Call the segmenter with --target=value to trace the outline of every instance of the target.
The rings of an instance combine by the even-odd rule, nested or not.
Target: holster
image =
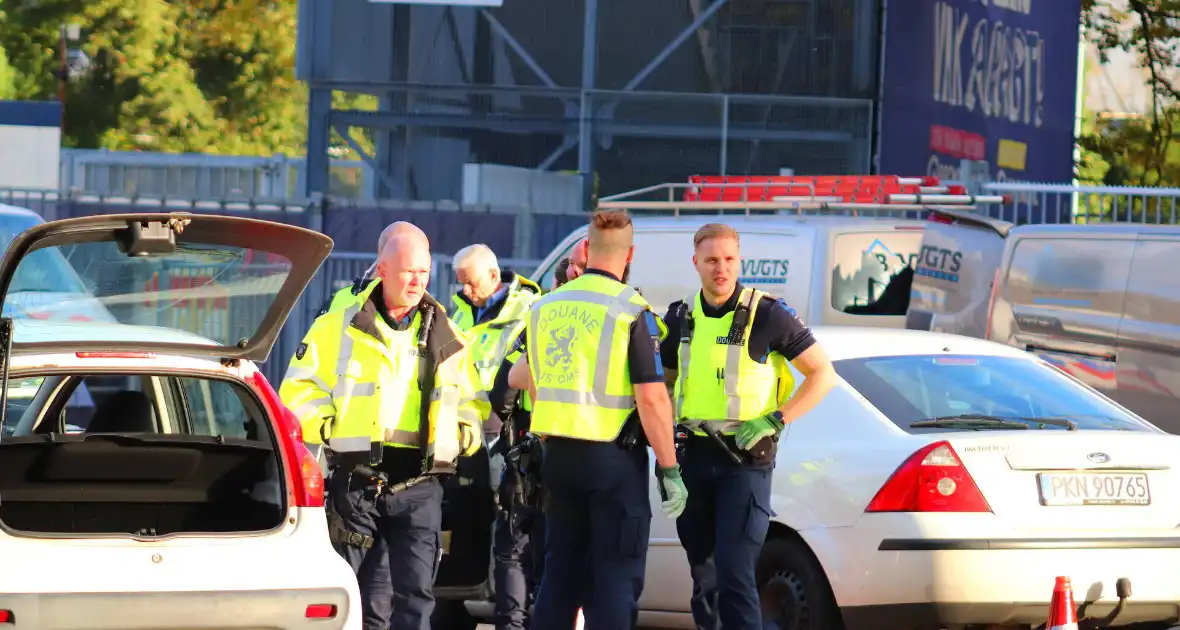
[[[374,538],[370,536],[348,530],[342,516],[337,512],[333,500],[329,499],[326,503],[325,508],[327,520],[329,539],[333,542],[356,547],[367,550],[373,546]]]
[[[511,449],[506,457],[511,474],[515,475],[516,487],[514,498],[522,505],[533,507],[540,507],[542,480],[541,471],[542,467],[543,449],[540,440],[531,435],[527,435]]]
[[[637,411],[633,411],[628,417],[615,442],[621,448],[628,451],[647,448],[648,444],[647,438],[644,431]]]

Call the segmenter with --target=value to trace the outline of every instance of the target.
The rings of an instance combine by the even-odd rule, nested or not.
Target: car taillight
[[[305,618],[312,619],[330,619],[335,617],[337,613],[337,606],[329,604],[314,604],[307,606],[305,613]]]
[[[914,453],[897,469],[868,505],[865,512],[992,512],[991,508],[950,444],[945,441],[939,441],[925,446]]]
[[[292,486],[290,490],[291,500],[294,507],[324,507],[324,481],[319,462],[304,444],[301,426],[294,414],[282,403],[278,395],[261,372],[255,372],[251,378],[252,384],[261,395],[268,410],[276,419],[288,477]]]

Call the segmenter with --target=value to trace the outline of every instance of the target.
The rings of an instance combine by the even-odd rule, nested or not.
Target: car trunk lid
[[[80,309],[102,305],[119,324],[165,328],[209,338],[213,343],[190,343],[177,336],[114,342],[97,327],[91,338],[71,336],[68,350],[155,351],[265,361],[295,303],[333,247],[328,236],[293,225],[238,217],[182,213],[138,213],[81,217],[39,224],[16,236],[0,262],[0,294],[6,314],[26,311],[36,303],[36,319],[76,323]],[[64,258],[81,279],[85,293],[67,294],[46,292],[40,285],[38,270],[57,258]],[[22,343],[19,334],[12,345],[15,352],[49,352],[60,349],[52,340]]]
[[[996,515],[1006,520],[1009,526],[1018,530],[1038,530],[1046,534],[1082,531],[1171,530],[1180,525],[1180,479],[1177,475],[1175,454],[1180,447],[1180,437],[1146,431],[1067,431],[1049,429],[1037,431],[991,432],[967,435],[956,433],[948,439]]]

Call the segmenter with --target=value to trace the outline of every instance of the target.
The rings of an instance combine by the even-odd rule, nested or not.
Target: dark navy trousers
[[[758,465],[735,463],[719,446],[707,439],[693,437],[679,458],[688,496],[687,508],[677,520],[678,534],[686,553],[694,583],[691,604],[695,625],[698,630],[759,630],[763,629],[755,568],[771,519],[770,499],[773,457]]]
[[[493,549],[495,564],[495,594],[494,623],[497,630],[523,630],[530,628],[528,611],[531,603],[530,594],[536,592],[543,569],[544,551],[544,516],[541,509],[521,504],[516,495],[517,477],[510,468],[506,467],[501,478],[500,491],[500,505],[495,526]]]
[[[652,511],[648,494],[650,470],[646,448],[624,450],[615,444],[549,437],[545,440],[542,471],[546,492],[545,566],[535,608],[532,627],[541,630],[573,628],[579,606],[583,609],[586,630],[633,630],[637,623],[638,603],[643,587]]]
[[[434,607],[433,585],[439,562],[443,490],[438,480],[430,479],[394,494],[382,494],[374,498],[372,491],[361,488],[351,489],[347,472],[333,471],[329,482],[330,499],[349,530],[375,538],[372,547],[366,549],[334,542],[334,546],[356,572],[361,593],[364,630],[430,630],[430,620]]]

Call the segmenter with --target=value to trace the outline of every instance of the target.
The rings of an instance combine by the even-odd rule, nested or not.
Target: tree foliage
[[[1103,62],[1111,50],[1122,50],[1134,55],[1140,67],[1146,71],[1151,97],[1150,108],[1144,117],[1109,120],[1087,120],[1080,144],[1087,154],[1079,168],[1081,177],[1111,185],[1180,185],[1180,143],[1176,142],[1175,131],[1180,128],[1180,74],[1177,70],[1180,50],[1180,0],[1082,0],[1083,17],[1089,39],[1096,44]]]
[[[0,50],[6,50],[15,72],[10,82],[14,98],[50,100],[56,98],[59,28],[68,22],[82,27],[80,41],[71,44],[89,56],[89,71],[68,81],[65,104],[66,143],[71,146],[132,150],[258,155],[302,153],[306,120],[306,88],[294,78],[294,66],[297,0],[5,0],[6,19],[0,19]],[[0,62],[0,90],[4,89],[3,66]]]

